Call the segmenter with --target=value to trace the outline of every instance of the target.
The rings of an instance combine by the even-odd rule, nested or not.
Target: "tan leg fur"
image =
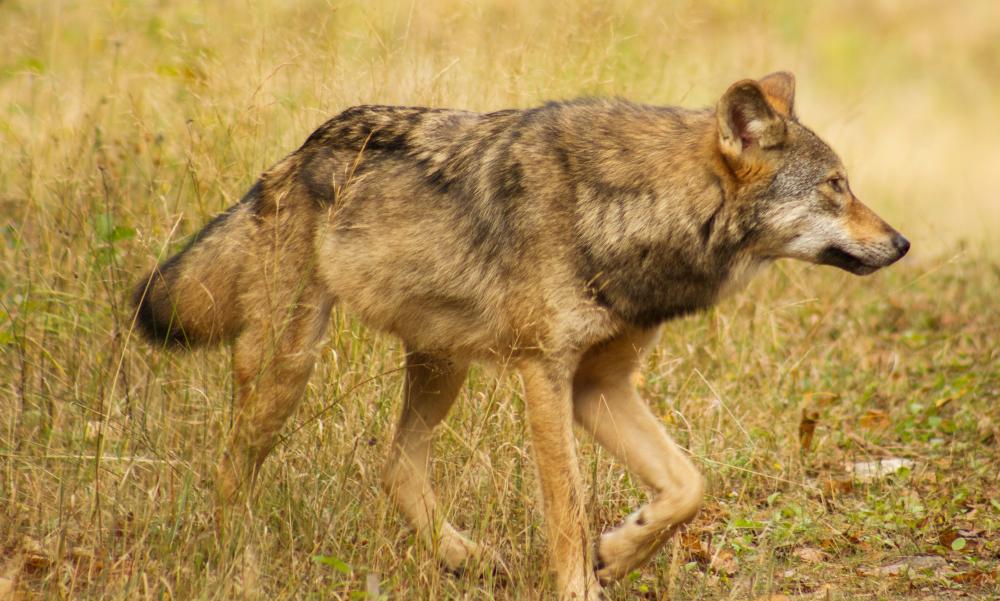
[[[573,429],[572,384],[572,368],[567,368],[563,362],[538,360],[525,362],[521,368],[525,386],[526,410],[533,452],[537,464],[543,501],[543,506],[548,534],[549,556],[554,563],[558,592],[561,599],[595,600],[604,598],[602,590],[594,575],[591,556],[589,531],[584,506],[582,483]]]
[[[260,466],[277,442],[280,430],[299,402],[312,371],[319,345],[328,324],[332,300],[310,272],[299,272],[280,268],[288,250],[284,244],[270,244],[265,257],[247,257],[247,270],[242,277],[254,279],[256,285],[247,287],[239,302],[245,309],[244,328],[233,344],[233,365],[237,400],[235,420],[226,451],[218,466],[217,493],[220,510],[248,489]]]
[[[600,538],[597,547],[595,567],[601,582],[607,582],[619,578],[643,563],[667,541],[678,526],[691,520],[697,513],[702,501],[703,479],[686,455],[676,446],[636,391],[634,382],[641,358],[656,339],[656,330],[631,332],[588,352],[581,363],[574,380],[574,413],[579,424],[648,486],[652,489],[654,499],[630,515],[617,527],[604,533]]]
[[[467,371],[467,363],[451,361],[420,353],[407,354],[404,404],[391,449],[390,458],[382,473],[383,487],[423,541],[433,550],[440,561],[450,569],[457,570],[473,559],[478,558],[480,549],[478,545],[457,531],[442,515],[431,486],[429,469],[433,428],[444,419],[457,396]]]

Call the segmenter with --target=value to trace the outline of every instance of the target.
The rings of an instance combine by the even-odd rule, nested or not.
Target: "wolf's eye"
[[[835,193],[840,194],[844,193],[846,189],[845,180],[841,177],[835,177],[828,180],[828,183]]]

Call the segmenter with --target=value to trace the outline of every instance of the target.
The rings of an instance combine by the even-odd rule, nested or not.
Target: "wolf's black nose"
[[[910,242],[904,237],[898,233],[895,233],[892,238],[893,245],[899,253],[900,258],[901,257],[906,255],[910,247]]]

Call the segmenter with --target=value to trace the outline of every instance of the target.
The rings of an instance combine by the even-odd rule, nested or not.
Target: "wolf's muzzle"
[[[897,260],[905,256],[910,248],[910,243],[907,239],[897,232],[892,237],[891,241],[898,254]]]

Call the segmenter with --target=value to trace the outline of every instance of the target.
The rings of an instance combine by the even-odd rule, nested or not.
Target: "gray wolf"
[[[855,197],[842,164],[831,148],[797,119],[794,108],[794,77],[784,72],[733,83],[714,107],[698,110],[642,105],[620,100],[587,99],[483,114],[453,110],[380,106],[352,107],[321,125],[302,146],[265,173],[240,202],[210,222],[187,247],[143,278],[135,293],[137,325],[150,340],[167,347],[232,344],[238,414],[217,477],[218,497],[223,507],[251,482],[303,392],[334,303],[342,303],[373,328],[398,335],[406,347],[405,399],[382,479],[397,507],[447,567],[458,568],[485,552],[440,516],[428,473],[433,429],[449,412],[471,361],[503,361],[520,372],[525,389],[526,417],[539,477],[557,595],[564,599],[600,599],[604,585],[640,565],[700,509],[704,480],[634,390],[633,379],[663,322],[710,306],[740,287],[759,269],[780,258],[794,258],[866,275],[903,257],[910,243]],[[573,429],[576,422],[651,488],[652,500],[590,544]]]

